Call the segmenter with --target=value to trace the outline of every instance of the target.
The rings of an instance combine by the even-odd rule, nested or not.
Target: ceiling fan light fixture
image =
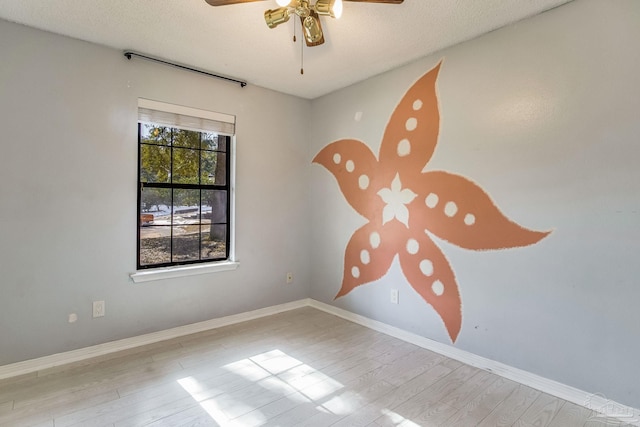
[[[342,0],[317,0],[315,7],[316,12],[320,15],[330,16],[338,19],[342,16],[343,7]]]
[[[281,7],[277,9],[270,9],[265,11],[264,14],[265,21],[269,28],[274,28],[283,23],[287,22],[289,19],[289,9],[286,7]]]
[[[289,5],[290,4],[290,0],[276,0],[276,2],[280,7],[284,7]]]
[[[303,19],[304,36],[307,42],[311,44],[315,43],[322,39],[323,35],[319,21],[314,15],[310,15]]]

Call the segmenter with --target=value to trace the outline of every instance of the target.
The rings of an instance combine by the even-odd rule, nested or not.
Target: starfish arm
[[[444,255],[427,234],[421,233],[408,238],[404,246],[399,252],[400,265],[405,276],[411,285],[422,298],[434,308],[444,323],[452,342],[455,342],[461,328],[462,319],[461,300],[455,276],[448,261]]]
[[[383,201],[383,202],[387,204],[392,203],[393,199],[393,193],[390,189],[386,188],[381,188],[383,189],[379,190],[377,194],[378,194]]]
[[[394,215],[400,223],[404,224],[408,229],[409,225],[409,211],[405,205],[401,203],[396,206],[396,211],[395,209]]]
[[[378,162],[368,146],[359,141],[346,139],[333,142],[322,149],[314,158],[312,162],[322,165],[334,175],[345,198],[356,211],[367,219],[372,220],[375,215],[380,213],[384,205],[380,197],[376,195],[380,187],[376,173]]]
[[[396,174],[391,184],[391,190],[393,193],[397,193],[401,192],[402,188],[402,184],[400,178],[399,173],[396,173]]]
[[[335,299],[350,293],[357,286],[377,280],[387,273],[396,254],[397,235],[399,235],[399,228],[395,220],[382,227],[369,223],[357,230],[351,238],[345,251],[344,272],[342,286]]]
[[[408,90],[394,110],[385,130],[381,146],[379,159],[383,170],[410,171],[416,172],[421,171],[431,158],[436,147],[439,130],[439,122],[440,118],[436,90],[436,81],[440,67],[440,63],[424,75]]]
[[[382,221],[383,225],[391,221],[396,217],[396,213],[393,205],[387,205],[383,208],[382,217]]]
[[[544,232],[527,229],[510,220],[502,213],[483,189],[475,183],[464,177],[443,171],[433,171],[422,174],[421,197],[412,203],[411,227],[415,229],[427,230],[437,236],[463,248],[477,250],[500,249],[526,246],[536,243],[548,235],[550,231]]]
[[[412,191],[408,189],[403,189],[399,194],[399,199],[401,203],[406,205],[407,204],[411,203],[417,196],[417,194]]]

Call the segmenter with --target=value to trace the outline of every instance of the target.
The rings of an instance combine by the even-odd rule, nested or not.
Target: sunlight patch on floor
[[[386,418],[390,425],[400,426],[405,427],[420,427],[420,425],[413,422],[405,418],[399,414],[390,410],[386,409],[382,409],[382,413]]]
[[[194,377],[187,377],[178,380],[178,382],[183,388],[186,391],[193,397],[215,422],[221,425],[228,425],[228,418],[217,404],[216,405],[215,399],[206,400],[201,402],[203,392],[205,391]]]
[[[345,387],[341,383],[280,350],[276,349],[224,365],[223,369],[243,380],[259,386],[262,390],[261,394],[267,402],[271,403],[283,398],[289,399],[297,403],[306,402],[319,404],[316,410],[330,414],[346,414],[353,410],[353,405],[358,398],[357,394],[349,392],[339,396],[330,397]],[[234,396],[242,393],[228,393],[200,382],[195,377],[186,377],[178,380],[179,385],[192,396],[215,422],[223,426],[231,426],[237,424],[233,419],[242,416],[243,421],[258,424],[266,422],[267,418],[258,407],[253,407]],[[327,402],[320,402],[328,397]]]
[[[341,415],[347,415],[353,412],[357,408],[362,406],[361,398],[358,394],[354,392],[349,391],[338,395],[334,396],[326,402],[321,405],[325,408],[330,412],[334,414]]]

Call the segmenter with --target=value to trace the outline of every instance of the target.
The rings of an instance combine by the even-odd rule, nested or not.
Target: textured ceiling
[[[311,99],[331,92],[434,52],[560,5],[571,0],[407,0],[400,5],[345,2],[342,19],[321,18],[326,42],[323,46],[303,49],[305,74],[300,76],[301,44],[292,42],[293,19],[275,29],[269,29],[264,22],[264,9],[277,7],[275,0],[268,0],[212,8],[202,0],[0,0],[0,18],[122,50],[129,49],[244,80],[248,83]]]

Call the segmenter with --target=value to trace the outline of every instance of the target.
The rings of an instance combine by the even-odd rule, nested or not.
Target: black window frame
[[[138,135],[137,208],[137,224],[136,259],[137,269],[141,270],[198,264],[214,263],[229,260],[231,255],[231,234],[232,220],[231,213],[232,205],[231,195],[232,181],[232,136],[223,133],[189,129],[178,126],[138,121]],[[173,183],[173,172],[170,176],[169,182],[164,183],[156,182],[147,182],[142,180],[142,148],[145,144],[165,147],[171,150],[170,165],[172,172],[174,166],[173,149],[182,149],[186,147],[174,146],[173,129],[177,129],[200,133],[201,141],[203,134],[215,133],[218,139],[225,138],[225,184],[197,184]],[[225,240],[225,257],[202,259],[202,212],[200,212],[199,223],[200,228],[199,239],[198,259],[174,261],[173,239],[174,221],[174,190],[219,190],[226,191],[226,223],[216,223],[226,225]],[[170,262],[150,264],[141,264],[141,230],[143,226],[142,194],[145,188],[156,188],[169,189],[171,193],[171,205],[170,224],[161,226],[170,228]],[[142,128],[145,124],[171,129],[172,133],[170,145],[143,143]],[[199,177],[201,176],[202,158],[202,152],[222,152],[222,150],[213,150],[203,149],[202,144],[197,148],[189,147],[189,149],[198,151]],[[199,206],[202,207],[202,191]]]

